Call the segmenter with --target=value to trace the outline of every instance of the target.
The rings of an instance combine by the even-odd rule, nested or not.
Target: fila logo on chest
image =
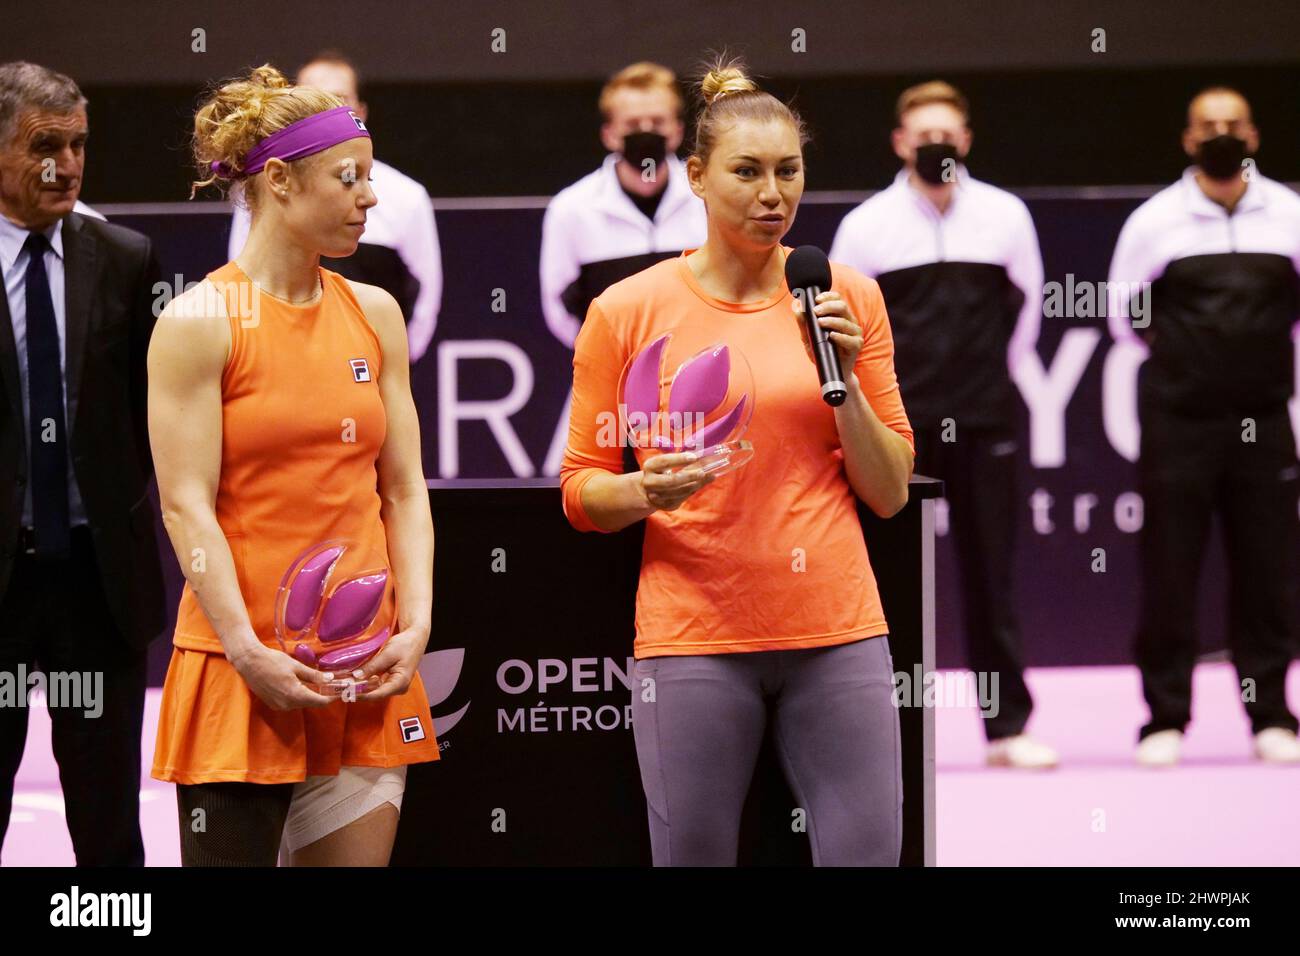
[[[365,358],[354,358],[349,360],[349,364],[354,378],[354,382],[359,383],[369,382],[372,380],[368,363]]]

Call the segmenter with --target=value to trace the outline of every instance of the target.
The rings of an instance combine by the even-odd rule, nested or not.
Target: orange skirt
[[[376,701],[336,701],[325,707],[275,712],[254,695],[223,654],[175,648],[165,677],[151,777],[181,784],[220,782],[284,783],[304,781],[308,775],[336,775],[341,766],[391,767],[440,759],[425,689],[417,673],[405,694]]]

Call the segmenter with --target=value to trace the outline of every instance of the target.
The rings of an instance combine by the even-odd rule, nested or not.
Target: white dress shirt
[[[2,271],[15,343],[23,410],[23,435],[29,463],[31,460],[30,401],[28,386],[26,303],[26,277],[29,255],[24,249],[30,231],[0,215],[0,267]],[[67,388],[65,276],[63,254],[62,219],[43,232],[51,245],[43,254],[58,332],[66,435],[70,436],[76,409],[68,407]],[[64,440],[64,447],[68,465],[69,518],[71,525],[86,524],[87,518],[71,462],[70,440]],[[28,527],[33,525],[32,483],[30,477],[24,493],[22,524]]]

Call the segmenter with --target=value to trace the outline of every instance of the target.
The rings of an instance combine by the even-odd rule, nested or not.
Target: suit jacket
[[[91,530],[104,592],[118,630],[130,646],[141,651],[161,630],[165,621],[163,587],[155,530],[154,507],[148,493],[153,470],[147,423],[146,353],[154,324],[154,286],[162,277],[149,239],[137,232],[73,212],[63,220],[66,337],[64,377],[69,409],[75,401],[76,419],[69,426],[71,461]],[[17,553],[24,493],[31,474],[24,437],[25,428],[18,375],[18,355],[6,296],[0,294],[0,583],[0,595],[7,589]]]

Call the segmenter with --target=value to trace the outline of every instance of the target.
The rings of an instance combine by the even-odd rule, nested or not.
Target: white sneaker
[[[1263,730],[1254,736],[1254,747],[1256,756],[1264,762],[1289,764],[1300,763],[1300,741],[1295,733],[1287,729],[1278,727],[1271,727]]]
[[[1180,761],[1183,732],[1175,728],[1150,734],[1139,743],[1136,756],[1138,764],[1149,767],[1164,767],[1176,765]]]
[[[1052,747],[1037,741],[1025,734],[1020,734],[990,742],[986,758],[987,765],[995,767],[1007,767],[1023,769],[1048,769],[1058,765],[1058,755]]]

